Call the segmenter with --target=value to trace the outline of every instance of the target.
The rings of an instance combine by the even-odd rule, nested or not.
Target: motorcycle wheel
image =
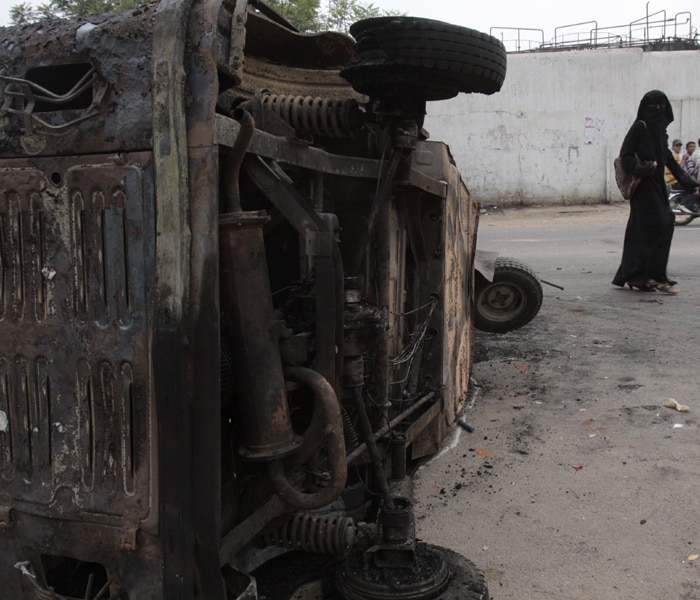
[[[674,225],[686,225],[697,218],[697,215],[691,215],[681,212],[677,209],[680,205],[680,201],[674,202],[671,206],[671,210],[673,210],[673,221]],[[694,212],[700,212],[700,201],[696,200],[690,205],[690,209]],[[685,196],[681,196],[680,199],[682,200]]]
[[[674,225],[679,226],[683,226],[689,224],[695,218],[693,215],[689,215],[681,212],[677,212],[674,209]]]
[[[475,307],[474,326],[481,331],[493,333],[505,333],[519,328],[530,322],[538,314],[543,298],[542,286],[535,272],[526,265],[516,259],[499,257],[496,261],[495,271],[493,281],[489,282],[481,275],[477,276],[475,295]]]

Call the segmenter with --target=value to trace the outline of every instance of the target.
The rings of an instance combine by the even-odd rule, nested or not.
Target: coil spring
[[[349,551],[354,543],[355,531],[353,520],[347,517],[341,517],[296,513],[288,522],[277,530],[264,535],[264,539],[267,544],[303,551],[326,555],[345,556]]]
[[[346,445],[349,451],[356,449],[360,444],[358,436],[349,414],[342,406],[341,411],[343,423],[343,431]]]
[[[349,137],[361,126],[361,114],[355,99],[337,100],[317,97],[267,94],[263,94],[262,99],[263,107],[272,111],[293,127],[297,133],[304,133],[317,136],[338,138]]]

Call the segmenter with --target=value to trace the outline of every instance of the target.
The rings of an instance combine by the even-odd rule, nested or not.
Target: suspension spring
[[[267,544],[308,552],[327,555],[344,556],[348,553],[354,542],[356,532],[352,518],[344,517],[296,513],[288,522],[277,530],[267,534],[263,537]]]
[[[358,436],[349,414],[345,409],[341,407],[341,411],[343,422],[343,430],[346,446],[349,452],[355,449],[360,445]]]
[[[307,96],[277,95],[268,93],[262,95],[262,106],[272,111],[293,127],[297,133],[303,133],[317,136],[338,138],[349,137],[362,126],[361,112],[355,99],[337,100],[325,98]]]

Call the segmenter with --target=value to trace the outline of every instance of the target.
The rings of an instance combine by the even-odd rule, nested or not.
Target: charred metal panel
[[[440,143],[420,142],[413,157],[412,168],[436,180],[446,182],[448,192],[440,205],[421,203],[424,223],[433,225],[413,231],[414,239],[419,235],[425,237],[425,243],[434,253],[434,259],[430,261],[427,281],[435,282],[440,301],[430,324],[429,336],[421,366],[423,372],[433,377],[440,376],[444,406],[441,417],[435,420],[413,443],[412,456],[416,458],[436,451],[466,399],[471,368],[473,285],[473,265],[478,217],[477,205],[464,184],[445,145]]]
[[[43,21],[14,28],[0,29],[0,156],[28,156],[142,150],[150,147],[152,125],[150,61],[155,4],[141,9],[120,14],[95,16],[88,19]]]
[[[148,283],[153,275],[154,237],[151,155],[143,153],[123,158],[83,157],[78,165],[65,158],[0,161],[4,191],[0,199],[0,424],[0,492],[15,510],[32,514],[100,523],[136,523],[151,516],[152,401],[148,327],[151,319]]]

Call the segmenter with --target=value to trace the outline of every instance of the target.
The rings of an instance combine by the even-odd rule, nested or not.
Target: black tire
[[[439,596],[438,600],[489,600],[490,598],[487,584],[484,573],[471,561],[463,556],[451,550],[442,547],[432,546],[435,551],[442,555],[443,559],[452,571],[453,577],[447,589]]]
[[[696,218],[692,215],[689,215],[681,212],[674,212],[674,226],[683,226],[688,224]]]
[[[343,566],[343,561],[319,555],[296,552],[292,552],[275,558],[252,573],[258,584],[258,595],[269,600],[291,600],[302,597],[322,598],[324,600],[343,600],[344,596],[340,592],[337,585]],[[429,545],[430,549],[440,557],[452,574],[446,588],[437,596],[428,596],[435,600],[489,600],[488,586],[483,572],[469,559],[451,550],[437,546]],[[389,597],[401,598],[400,587],[396,594]]]
[[[526,265],[516,259],[499,257],[496,261],[495,274],[491,283],[479,274],[476,281],[474,326],[481,331],[493,333],[505,333],[519,328],[530,322],[539,312],[543,298],[542,286],[535,272]]]
[[[674,224],[677,226],[683,226],[688,224],[696,218],[696,215],[688,214],[681,212],[678,210],[681,204],[687,197],[687,195],[676,195],[671,202],[672,208],[674,212]],[[700,201],[694,200],[689,207],[693,212],[700,212]]]
[[[380,17],[360,21],[351,25],[350,32],[356,40],[357,58],[340,73],[358,92],[372,96],[400,93],[406,87],[426,100],[448,99],[460,92],[491,94],[500,90],[506,74],[506,50],[497,38],[478,31],[434,20],[411,17]]]

